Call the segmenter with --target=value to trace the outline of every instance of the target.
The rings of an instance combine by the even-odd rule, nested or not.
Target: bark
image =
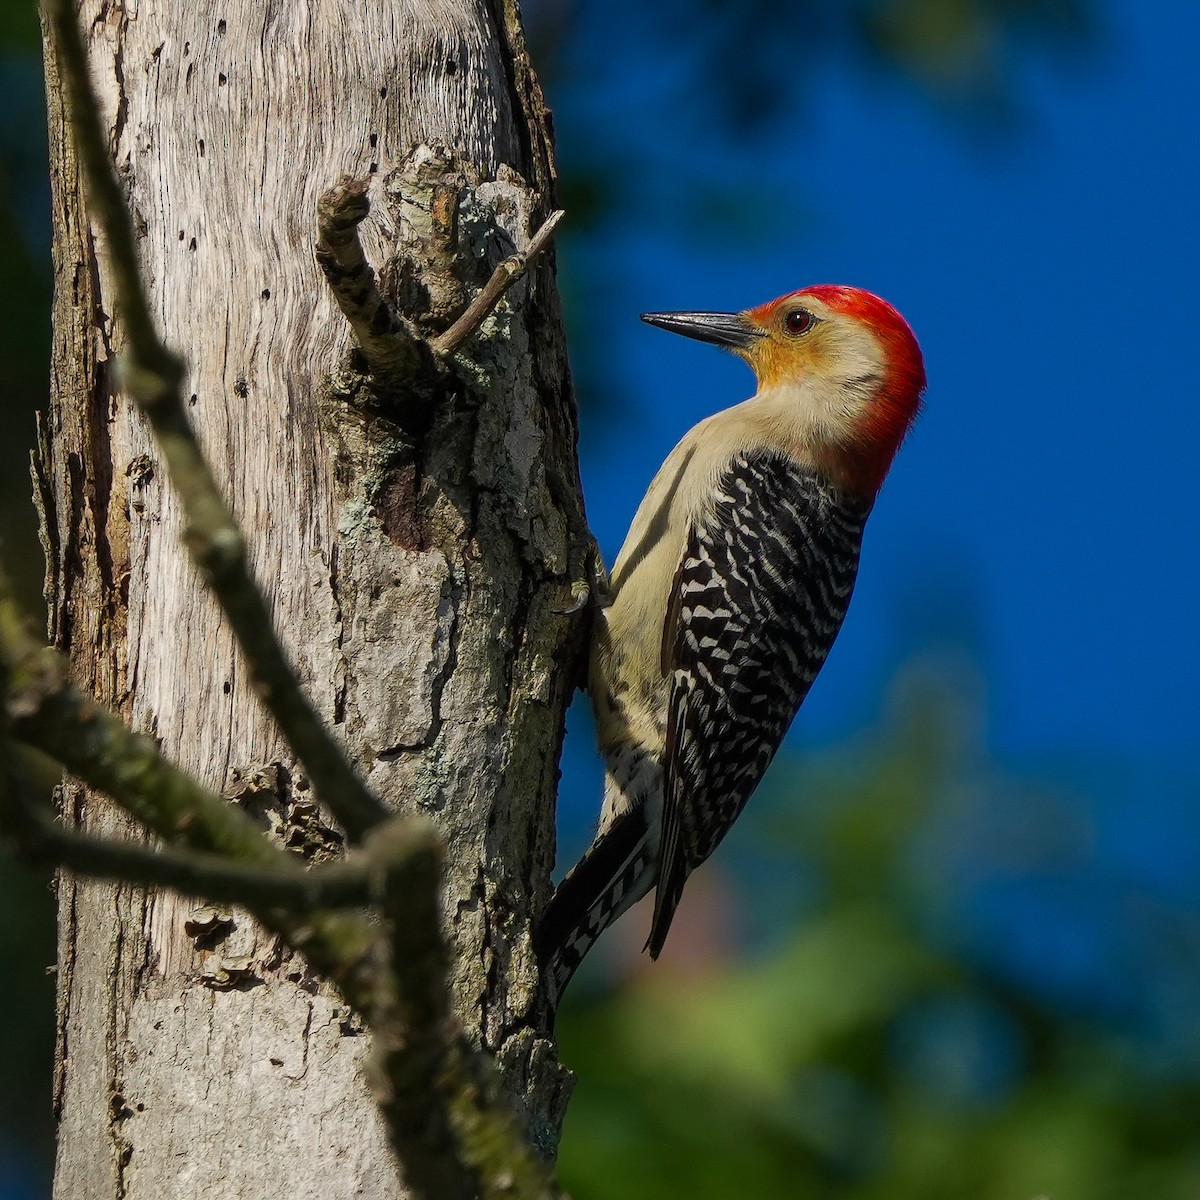
[[[394,807],[420,809],[438,821],[450,846],[443,898],[454,1004],[465,1025],[500,1061],[537,1145],[552,1154],[567,1090],[537,1008],[529,919],[544,898],[553,854],[553,799],[564,709],[578,669],[584,618],[559,615],[571,586],[571,530],[580,526],[574,414],[549,252],[511,290],[447,376],[372,392],[312,258],[316,198],[344,173],[374,176],[364,242],[408,314],[438,329],[514,246],[523,246],[552,208],[553,173],[546,112],[524,50],[515,4],[472,0],[406,0],[352,9],[322,0],[257,6],[148,3],[125,9],[85,0],[81,17],[118,167],[131,199],[147,287],[168,341],[188,360],[190,413],[247,535],[254,568],[308,692],[375,790]],[[60,1124],[57,1197],[403,1196],[361,1073],[365,1037],[336,994],[241,913],[196,934],[191,901],[64,876],[60,884],[59,1057],[54,1100]],[[340,840],[248,684],[229,635],[179,545],[179,514],[140,416],[119,393],[113,364],[123,339],[96,238],[83,213],[78,169],[48,52],[56,281],[51,405],[37,457],[53,640],[70,654],[76,677],[204,782],[233,796],[299,852],[316,859],[338,852]],[[104,799],[68,782],[63,808],[90,831],[130,832]]]

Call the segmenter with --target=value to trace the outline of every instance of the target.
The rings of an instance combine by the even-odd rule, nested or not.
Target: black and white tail
[[[609,925],[650,890],[655,874],[644,810],[641,806],[618,817],[607,831],[598,837],[581,860],[561,882],[539,926],[537,939],[542,981],[552,1007],[556,1009],[561,995],[588,951]]]
[[[543,985],[552,1008],[556,1008],[567,985],[592,945],[617,918],[650,891],[657,875],[661,820],[661,769],[655,757],[629,745],[617,748],[608,758],[605,802],[600,832],[583,857],[560,883],[538,927],[536,942]]]

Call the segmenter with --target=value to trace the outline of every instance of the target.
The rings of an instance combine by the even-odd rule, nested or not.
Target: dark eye
[[[803,309],[796,309],[787,313],[784,319],[784,325],[788,333],[798,335],[806,332],[813,326],[815,319],[812,313]]]

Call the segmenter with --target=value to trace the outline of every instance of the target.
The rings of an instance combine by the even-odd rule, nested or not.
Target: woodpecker
[[[554,1007],[589,947],[612,922],[653,887],[657,888],[647,949],[658,957],[689,874],[710,856],[751,797],[830,650],[846,613],[856,575],[864,525],[896,452],[918,413],[926,379],[921,351],[905,319],[879,296],[851,287],[818,284],[741,313],[679,312],[642,314],[644,322],[731,350],[748,362],[758,381],[754,397],[699,422],[676,446],[648,488],[611,575],[610,606],[598,612],[589,668],[589,689],[606,766],[604,801],[596,840],[558,888],[537,931],[544,986]]]

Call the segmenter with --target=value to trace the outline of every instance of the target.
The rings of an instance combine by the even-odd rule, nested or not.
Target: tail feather
[[[616,819],[559,885],[538,928],[537,947],[543,983],[553,1008],[590,948],[609,925],[649,891],[654,881],[653,863],[657,846],[651,846],[643,807],[639,806]]]
[[[650,954],[651,958],[657,960],[662,950],[689,875],[686,865],[677,860],[669,874],[665,877],[658,880],[651,929],[645,948]]]

